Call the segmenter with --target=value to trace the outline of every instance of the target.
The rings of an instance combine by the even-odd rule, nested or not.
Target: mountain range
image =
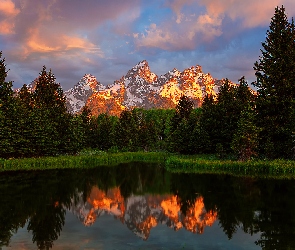
[[[91,111],[93,115],[97,115],[101,113],[107,113],[111,115],[118,115],[124,110],[129,110],[135,107],[147,109],[154,108],[175,108],[181,96],[185,95],[193,101],[195,107],[200,107],[206,94],[211,94],[215,95],[218,91],[220,86],[224,83],[224,79],[220,80],[215,79],[208,73],[203,73],[201,66],[197,65],[186,69],[181,72],[175,68],[163,75],[159,76],[151,71],[147,61],[143,60],[129,70],[125,76],[109,85],[105,86],[98,82],[95,76],[86,73],[79,82],[72,88],[64,92],[66,99],[66,105],[70,113],[77,113],[86,105]]]

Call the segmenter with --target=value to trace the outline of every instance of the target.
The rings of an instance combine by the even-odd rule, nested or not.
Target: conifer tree
[[[199,134],[203,136],[203,142],[207,141],[207,144],[203,146],[204,150],[211,153],[217,152],[220,156],[226,153],[231,153],[231,143],[236,130],[241,112],[249,105],[253,105],[254,97],[247,84],[243,76],[239,81],[239,85],[232,85],[227,78],[220,88],[216,100],[211,96],[206,96],[203,101],[201,118],[200,119],[200,130]]]
[[[182,95],[176,106],[175,111],[175,113],[172,119],[172,129],[169,140],[169,150],[173,152],[179,152],[185,154],[189,153],[188,146],[189,138],[191,134],[192,131],[188,131],[191,126],[189,126],[189,122],[188,122],[193,109],[193,103],[187,96],[183,95]]]
[[[243,161],[252,159],[251,157],[257,156],[258,150],[259,136],[260,128],[257,127],[256,123],[256,119],[255,112],[249,104],[241,113],[237,126],[237,130],[233,137],[232,144],[231,142],[231,147],[236,155],[237,155],[239,160]]]
[[[34,126],[32,131],[33,135],[32,141],[35,146],[35,152],[37,156],[46,155],[54,155],[68,153],[69,144],[71,144],[72,132],[70,128],[71,115],[66,111],[65,98],[62,89],[58,83],[56,83],[55,78],[51,70],[47,72],[45,65],[36,81],[35,91],[32,94],[33,117],[32,118]]]
[[[0,157],[8,158],[9,157],[15,157],[15,145],[18,141],[15,133],[17,130],[17,115],[18,113],[14,96],[13,97],[12,82],[6,82],[7,73],[5,61],[5,58],[2,58],[2,52],[0,52]]]
[[[295,89],[295,34],[294,21],[289,22],[285,12],[284,6],[275,8],[275,13],[271,20],[269,29],[266,34],[266,41],[262,43],[262,47],[261,51],[262,55],[254,65],[255,73],[258,80],[252,84],[258,89],[257,107],[259,126],[263,129],[261,133],[261,152],[272,158],[283,157],[288,157],[291,155],[292,143],[292,131],[294,131],[294,111]]]

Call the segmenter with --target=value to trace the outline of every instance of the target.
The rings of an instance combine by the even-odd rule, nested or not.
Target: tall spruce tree
[[[179,100],[177,105],[176,105],[174,117],[173,115],[172,120],[172,128],[169,140],[169,150],[173,152],[179,152],[185,154],[189,154],[188,143],[190,139],[191,133],[194,128],[193,129],[190,123],[189,125],[189,120],[191,113],[192,113],[194,104],[193,103],[187,96],[183,95],[182,95]]]
[[[66,153],[74,153],[69,151],[69,148],[74,149],[68,146],[73,138],[71,134],[70,127],[71,115],[66,111],[65,98],[62,89],[59,84],[55,81],[55,77],[51,71],[47,71],[45,66],[44,66],[36,82],[35,90],[32,95],[33,116],[32,118],[34,126],[32,132],[32,138],[35,149],[35,153],[37,156],[48,155],[54,155]]]
[[[0,157],[7,158],[16,156],[15,148],[15,144],[18,143],[19,138],[16,137],[17,125],[18,125],[17,120],[18,112],[14,96],[13,97],[12,82],[6,82],[7,73],[5,61],[5,58],[2,58],[2,52],[0,52]]]
[[[261,133],[261,152],[271,158],[290,157],[292,146],[292,139],[291,135],[294,130],[294,118],[295,82],[295,34],[294,21],[289,22],[285,12],[284,6],[275,8],[275,13],[271,20],[270,26],[266,34],[266,41],[262,43],[262,47],[261,51],[262,55],[254,65],[255,74],[258,80],[252,84],[258,89],[258,96],[256,104],[258,115],[259,126],[263,129]]]

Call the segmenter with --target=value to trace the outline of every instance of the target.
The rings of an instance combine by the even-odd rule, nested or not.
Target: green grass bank
[[[176,173],[187,173],[210,174],[228,174],[236,176],[254,177],[265,178],[270,178],[295,179],[295,161],[278,159],[280,160],[254,160],[242,162],[243,161],[229,160],[220,160],[213,156],[200,155],[198,156],[172,156],[167,159],[165,163],[165,167],[168,171]]]
[[[112,153],[107,153],[101,152],[103,153],[92,154],[92,153],[74,156],[63,156],[49,157],[35,158],[13,159],[0,159],[0,172],[7,171],[30,171],[37,170],[60,169],[64,169],[91,168],[101,166],[108,166],[117,165],[121,163],[138,162],[160,163],[164,163],[169,155],[167,153],[151,152],[134,152]]]
[[[295,179],[295,161],[287,160],[253,160],[244,162],[233,160],[221,160],[212,155],[199,155],[189,156],[177,155],[161,152],[125,152],[117,153],[95,152],[86,152],[76,156],[65,156],[49,157],[35,158],[13,159],[0,159],[0,172],[9,171],[30,171],[37,170],[60,169],[73,169],[92,168],[100,166],[114,166],[123,163],[137,162],[160,163],[169,171],[175,173],[187,173],[210,174],[228,174],[236,176],[241,176],[267,178]]]

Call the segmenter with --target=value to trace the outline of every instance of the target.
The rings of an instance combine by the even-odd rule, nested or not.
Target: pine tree
[[[258,96],[256,104],[258,115],[259,126],[263,128],[261,135],[261,152],[272,158],[283,157],[290,157],[292,146],[292,131],[294,131],[294,117],[295,83],[295,34],[294,21],[289,22],[285,12],[284,6],[275,8],[275,13],[271,20],[270,26],[266,34],[266,40],[262,45],[261,51],[262,55],[254,65],[255,73],[257,80],[253,85],[258,88]]]
[[[216,100],[214,100],[213,96],[207,96],[204,98],[200,120],[200,124],[198,133],[202,138],[203,143],[208,142],[201,147],[206,152],[213,153],[215,152],[220,155],[223,155],[232,151],[231,147],[231,143],[233,139],[241,112],[249,105],[253,105],[254,97],[247,84],[243,76],[239,81],[239,85],[234,85],[230,84],[229,80],[225,79],[223,84],[220,88]]]
[[[51,70],[47,72],[45,65],[36,81],[36,86],[34,91],[32,94],[32,100],[31,104],[33,109],[32,112],[32,123],[35,125],[32,129],[32,143],[33,143],[36,156],[49,155],[53,155],[69,153],[69,145],[73,145],[71,141],[73,137],[70,128],[71,115],[66,111],[65,98],[62,89],[58,83],[56,83],[55,78]]]
[[[0,124],[0,157],[8,158],[11,157],[16,157],[15,150],[15,145],[18,141],[19,138],[16,138],[17,124],[17,117],[18,113],[14,96],[13,97],[12,82],[6,82],[7,73],[5,61],[5,58],[2,58],[2,52],[0,52],[0,119],[1,117]]]
[[[231,147],[236,155],[237,155],[239,160],[243,161],[248,160],[257,155],[258,151],[259,135],[260,130],[257,126],[255,122],[256,122],[255,112],[249,104],[248,107],[244,109],[241,113],[241,115],[237,125],[237,130],[233,137],[232,144],[231,142]]]
[[[194,105],[193,103],[187,96],[183,95],[182,95],[176,107],[176,113],[179,117],[181,119],[186,118],[184,119],[188,119],[193,109]]]

